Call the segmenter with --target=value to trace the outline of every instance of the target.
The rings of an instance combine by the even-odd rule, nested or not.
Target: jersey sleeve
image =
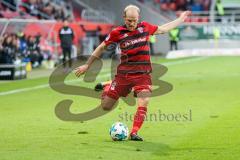
[[[112,43],[118,43],[119,39],[119,35],[117,30],[115,29],[111,31],[105,39],[104,42],[107,46],[108,45]]]
[[[146,27],[150,35],[152,35],[157,31],[158,27],[157,25],[154,25],[144,21],[145,22],[142,22]]]

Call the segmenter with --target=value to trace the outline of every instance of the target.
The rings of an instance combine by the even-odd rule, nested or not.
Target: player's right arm
[[[91,56],[90,56],[88,60],[84,65],[80,66],[75,69],[75,75],[78,77],[85,73],[91,65],[95,60],[95,59],[99,59],[106,47],[106,46],[105,42],[102,42],[94,51]]]
[[[107,47],[109,45],[113,43],[118,43],[119,39],[118,40],[119,36],[119,32],[115,29],[110,32],[110,33],[102,43],[97,47],[89,58],[87,62],[85,62],[87,63],[81,66],[76,68],[75,70],[75,72],[76,70],[75,75],[78,77],[86,72],[91,65],[94,61],[95,59],[99,59],[103,52]]]

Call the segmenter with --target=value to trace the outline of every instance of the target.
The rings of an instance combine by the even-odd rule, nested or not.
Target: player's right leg
[[[108,82],[104,84],[104,86],[102,96],[102,101],[101,105],[103,109],[104,110],[108,111],[113,109],[115,103],[118,101],[119,97],[123,96],[124,97],[130,92],[129,87],[129,83],[125,81],[125,78],[123,77],[116,76],[114,80],[112,82]]]

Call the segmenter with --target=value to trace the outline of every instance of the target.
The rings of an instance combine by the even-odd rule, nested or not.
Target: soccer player
[[[80,66],[75,69],[75,75],[78,77],[86,72],[94,61],[94,60],[99,58],[108,45],[113,44],[119,44],[121,51],[121,61],[117,68],[117,72],[110,86],[103,93],[104,96],[101,101],[101,106],[103,110],[111,110],[116,102],[121,96],[125,97],[133,90],[137,98],[137,105],[138,105],[136,113],[134,117],[133,126],[129,138],[130,140],[139,141],[143,141],[143,139],[137,134],[142,125],[147,112],[147,107],[150,99],[152,82],[151,81],[151,76],[150,74],[152,70],[151,65],[149,50],[149,45],[148,41],[150,35],[156,35],[166,33],[172,29],[178,26],[184,22],[186,18],[190,15],[191,11],[186,11],[182,12],[178,18],[173,21],[160,26],[154,25],[144,21],[139,23],[140,14],[140,10],[137,6],[133,5],[129,5],[124,9],[123,16],[125,25],[119,26],[112,30],[105,40],[97,47],[84,65]]]

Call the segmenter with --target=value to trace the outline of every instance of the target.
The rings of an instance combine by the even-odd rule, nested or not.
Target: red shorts
[[[136,95],[143,90],[147,90],[151,91],[151,84],[152,86],[151,76],[148,74],[129,74],[125,75],[121,74],[117,74],[115,77],[115,78],[110,85],[104,87],[104,92],[103,90],[102,98],[106,96],[110,97],[117,100],[120,98],[118,97],[126,97],[132,90],[134,91],[134,95]]]

